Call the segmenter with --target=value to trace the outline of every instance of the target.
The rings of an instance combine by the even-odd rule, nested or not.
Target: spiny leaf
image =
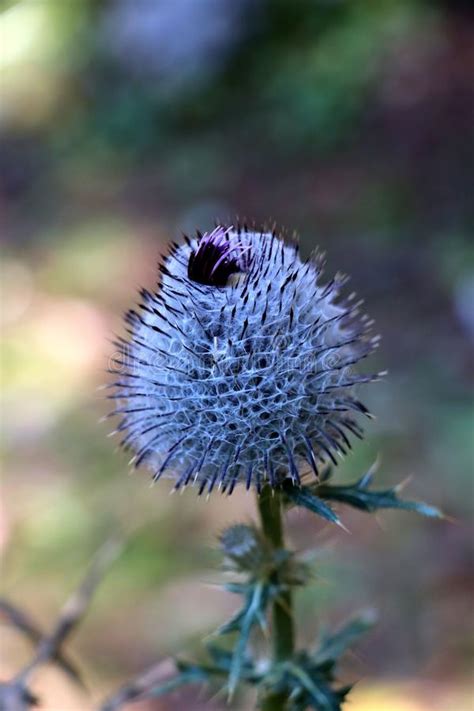
[[[351,485],[341,485],[321,484],[316,487],[317,495],[321,498],[344,503],[367,512],[374,512],[380,509],[392,508],[412,511],[433,518],[443,518],[442,512],[437,508],[421,502],[399,499],[398,494],[398,488],[394,487],[384,490],[369,490],[372,479],[372,475],[368,473]]]
[[[375,624],[376,618],[374,612],[368,612],[350,621],[335,633],[326,637],[321,643],[313,658],[318,665],[324,664],[328,662],[336,662],[344,653],[361,635],[366,633]]]
[[[217,631],[218,635],[228,634],[240,630],[243,618],[245,614],[245,608],[238,611],[226,622],[221,625]]]
[[[245,595],[248,586],[247,583],[241,583],[232,582],[224,584],[224,589],[229,592],[235,594]]]
[[[287,667],[289,673],[293,678],[295,683],[300,685],[304,691],[303,698],[305,695],[311,706],[319,711],[340,711],[341,707],[341,698],[338,692],[332,689],[326,681],[321,677],[310,675],[307,670],[297,664],[289,663]]]
[[[209,672],[205,669],[197,665],[188,665],[186,664],[180,674],[177,675],[168,681],[160,685],[153,688],[146,696],[149,697],[158,697],[172,692],[184,685],[194,683],[204,682],[209,680]]]
[[[288,483],[285,486],[285,493],[292,503],[305,508],[329,521],[340,525],[340,521],[337,515],[328,505],[312,492],[309,487],[299,487]]]
[[[253,626],[259,622],[261,611],[265,606],[265,586],[261,583],[257,583],[251,588],[251,592],[249,595],[239,623],[239,636],[232,655],[232,659],[229,671],[228,686],[229,700],[233,697],[238,683],[241,676],[241,670],[245,663],[245,654]]]
[[[220,669],[227,672],[229,671],[232,660],[232,652],[215,644],[209,643],[206,646],[207,651],[213,663]]]
[[[233,655],[231,651],[222,648],[212,643],[205,645],[210,658],[215,667],[216,672],[229,673],[232,663]],[[241,678],[250,683],[255,683],[260,680],[261,676],[255,669],[252,662],[250,660],[246,660],[242,666],[241,671]]]
[[[288,660],[275,665],[266,673],[261,682],[261,686],[264,696],[285,696],[288,700],[288,711],[303,711],[310,708],[320,711],[341,711],[341,705],[351,687],[334,688],[334,663],[317,664],[311,656],[305,651],[300,651]]]

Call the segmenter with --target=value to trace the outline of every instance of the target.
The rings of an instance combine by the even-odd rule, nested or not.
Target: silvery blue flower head
[[[133,452],[134,465],[147,464],[155,481],[163,476],[174,479],[176,489],[195,483],[200,494],[217,488],[231,494],[237,482],[260,489],[265,482],[278,488],[287,478],[297,485],[310,470],[317,476],[321,465],[348,451],[351,434],[360,438],[362,431],[353,415],[369,413],[355,395],[354,386],[376,379],[377,375],[356,374],[354,366],[377,347],[377,337],[370,336],[371,322],[351,296],[344,300],[339,293],[346,279],[339,275],[327,283],[321,283],[322,264],[320,255],[302,262],[296,245],[271,232],[219,226],[212,231],[173,246],[161,267],[161,283],[154,294],[142,289],[140,310],[127,313],[129,339],[120,339],[122,370],[114,386],[115,414],[121,417],[117,430],[124,433],[122,444]]]

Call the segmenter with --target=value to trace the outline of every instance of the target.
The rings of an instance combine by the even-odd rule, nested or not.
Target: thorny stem
[[[286,591],[273,603],[272,612],[272,645],[273,661],[277,663],[287,660],[292,656],[294,649],[294,629],[291,591]],[[258,505],[264,536],[274,550],[284,548],[281,494],[267,485],[258,497]],[[261,705],[262,711],[285,711],[287,698],[285,694],[271,694],[264,698]]]

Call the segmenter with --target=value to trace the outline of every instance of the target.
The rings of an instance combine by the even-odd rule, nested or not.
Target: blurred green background
[[[364,678],[353,693],[351,711],[466,711],[472,708],[472,589],[473,421],[470,350],[474,339],[473,187],[474,183],[474,14],[471,2],[404,0],[108,0],[4,0],[0,6],[0,99],[2,262],[3,453],[3,511],[0,533],[3,555],[3,591],[46,627],[77,583],[98,545],[117,531],[127,538],[126,551],[113,566],[70,647],[93,694],[82,696],[56,671],[44,671],[37,686],[47,709],[87,709],[110,689],[159,658],[193,647],[231,611],[236,601],[218,589],[216,536],[225,524],[254,515],[252,497],[238,491],[229,499],[198,500],[193,490],[170,498],[166,482],[151,490],[146,472],[129,476],[127,462],[98,420],[108,410],[100,386],[113,349],[109,340],[122,331],[121,314],[135,299],[138,286],[154,287],[158,259],[168,240],[236,215],[261,221],[269,218],[299,232],[304,254],[318,245],[328,254],[328,273],[345,270],[376,320],[384,341],[375,366],[390,369],[385,381],[368,389],[366,400],[378,417],[337,476],[343,481],[360,474],[380,455],[379,483],[390,485],[412,476],[407,494],[442,507],[455,521],[433,522],[395,511],[375,518],[348,511],[343,518],[352,536],[296,511],[288,516],[291,541],[301,550],[316,549],[317,581],[299,600],[301,643],[313,639],[323,621],[336,624],[357,610],[376,607],[382,621],[347,663],[347,679]],[[29,656],[28,644],[4,625],[1,676],[8,677]],[[140,706],[145,709],[221,709],[222,699],[207,700],[194,692]],[[251,709],[251,698],[241,697],[240,708]]]

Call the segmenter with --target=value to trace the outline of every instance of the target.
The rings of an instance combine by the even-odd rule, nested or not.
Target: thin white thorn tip
[[[411,481],[413,478],[413,474],[411,474],[406,477],[394,487],[394,489],[397,493],[402,491]]]

